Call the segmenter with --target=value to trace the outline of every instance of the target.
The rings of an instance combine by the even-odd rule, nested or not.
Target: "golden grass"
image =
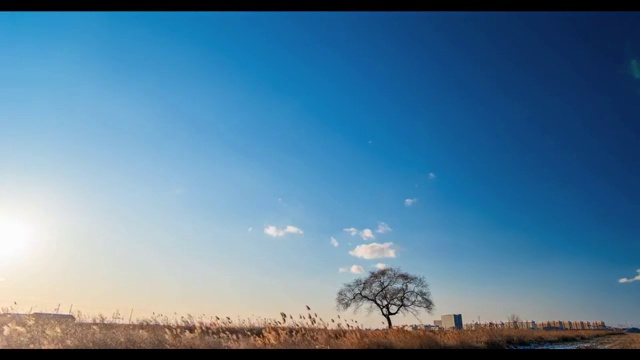
[[[196,319],[191,316],[172,322],[162,316],[132,324],[109,323],[104,317],[73,323],[62,323],[50,320],[10,320],[0,324],[0,348],[202,348],[333,348],[344,349],[355,348],[392,349],[399,348],[426,349],[449,348],[503,348],[534,343],[542,343],[583,340],[613,334],[605,331],[559,331],[492,329],[458,331],[408,330],[395,329],[387,330],[365,330],[356,321],[338,318],[326,322],[310,311],[307,315],[292,316],[282,313],[279,320],[259,319],[249,319],[234,321],[229,318]],[[629,342],[621,342],[619,346],[628,346]]]
[[[640,349],[640,334],[624,334],[624,335],[612,337],[610,338],[606,345],[607,348],[618,349]]]

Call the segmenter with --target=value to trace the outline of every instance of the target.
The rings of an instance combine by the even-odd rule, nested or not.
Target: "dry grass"
[[[310,311],[307,315],[292,316],[282,313],[279,320],[260,319],[232,320],[228,318],[197,319],[190,317],[171,322],[167,318],[157,317],[131,325],[111,323],[102,317],[85,322],[61,323],[49,320],[35,320],[13,321],[0,325],[0,348],[371,348],[375,349],[412,348],[422,349],[449,348],[503,348],[534,343],[582,340],[612,334],[604,331],[555,331],[492,329],[463,331],[399,330],[364,330],[356,321],[338,318],[326,322]],[[637,347],[639,338],[624,336],[634,340]],[[619,346],[627,346],[625,341]]]
[[[609,340],[606,346],[607,348],[618,349],[640,349],[640,334],[626,334],[609,338]]]

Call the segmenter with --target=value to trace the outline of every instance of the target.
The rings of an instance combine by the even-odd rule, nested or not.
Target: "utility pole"
[[[129,319],[129,324],[131,324],[132,316],[133,313],[133,309],[131,309],[131,311]]]
[[[69,311],[69,315],[71,315],[73,305],[71,304]]]

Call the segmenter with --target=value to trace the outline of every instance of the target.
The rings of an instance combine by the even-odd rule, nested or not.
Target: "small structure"
[[[445,330],[448,329],[452,329],[461,330],[463,329],[463,325],[462,318],[461,314],[450,314],[446,315],[442,315],[441,318],[442,326]]]
[[[0,324],[7,324],[12,322],[19,323],[24,323],[30,320],[35,322],[42,321],[52,321],[64,323],[75,322],[75,317],[71,315],[51,313],[34,313],[30,314],[16,313],[2,313],[0,316]]]
[[[48,313],[33,313],[29,316],[33,319],[37,321],[40,320],[59,321],[60,322],[75,322],[75,317],[71,315],[64,314]]]
[[[20,323],[25,322],[28,318],[29,314],[11,313],[0,313],[0,325],[3,325],[8,324],[13,322],[16,323]]]

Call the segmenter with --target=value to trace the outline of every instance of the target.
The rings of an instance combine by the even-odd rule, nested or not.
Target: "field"
[[[171,322],[156,318],[132,324],[109,323],[104,317],[85,322],[63,323],[50,320],[13,320],[0,323],[0,348],[313,348],[334,348],[341,349],[358,348],[389,349],[494,348],[498,349],[540,343],[576,341],[617,334],[605,331],[557,331],[494,329],[459,331],[411,330],[392,329],[388,330],[365,330],[354,321],[337,318],[325,321],[312,314],[293,316],[282,313],[279,320],[242,320],[234,321],[229,318],[197,319],[190,317]],[[612,347],[638,347],[640,340],[638,335],[607,336]]]
[[[620,349],[640,349],[640,334],[626,334],[623,336],[618,336],[606,338],[603,342],[603,348]]]

